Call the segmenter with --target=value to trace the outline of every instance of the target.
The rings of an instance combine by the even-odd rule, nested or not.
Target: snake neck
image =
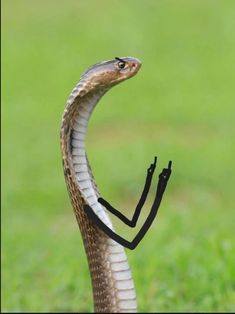
[[[85,85],[81,80],[71,93],[63,116],[61,130],[61,145],[65,178],[73,207],[81,232],[87,256],[91,277],[93,291],[94,305],[95,312],[136,312],[137,310],[135,291],[131,272],[124,249],[121,245],[109,238],[90,221],[83,210],[83,205],[88,204],[99,217],[103,221],[111,228],[113,228],[108,215],[103,207],[97,200],[99,193],[87,159],[85,145],[86,133],[89,120],[94,108],[106,90],[101,90],[97,92],[87,93]]]

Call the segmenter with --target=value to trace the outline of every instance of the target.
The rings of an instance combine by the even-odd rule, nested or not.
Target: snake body
[[[61,147],[65,179],[72,204],[81,233],[88,261],[92,284],[95,312],[137,312],[137,307],[135,290],[131,272],[124,249],[121,245],[114,241],[106,235],[89,220],[83,208],[84,204],[88,204],[98,216],[109,228],[113,228],[110,220],[103,206],[97,200],[100,195],[89,165],[85,148],[85,141],[88,122],[93,110],[100,99],[111,87],[131,77],[137,73],[141,65],[140,60],[130,57],[126,58],[111,60],[98,63],[87,70],[81,77],[78,83],[73,90],[68,99],[63,115],[60,136]]]

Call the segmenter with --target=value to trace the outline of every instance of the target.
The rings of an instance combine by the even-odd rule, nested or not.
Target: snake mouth
[[[141,61],[139,59],[135,58],[131,58],[128,60],[127,61],[129,64],[130,71],[135,74],[138,72],[142,65]]]
[[[133,59],[129,61],[130,77],[131,77],[137,74],[140,69],[142,65],[142,63],[137,59]]]
[[[138,72],[141,67],[142,63],[141,65],[141,62],[131,62],[130,71],[134,73],[135,74]]]

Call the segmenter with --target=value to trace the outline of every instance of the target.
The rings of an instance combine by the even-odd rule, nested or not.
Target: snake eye
[[[118,64],[118,66],[120,69],[124,69],[126,65],[126,62],[122,61],[121,60]]]

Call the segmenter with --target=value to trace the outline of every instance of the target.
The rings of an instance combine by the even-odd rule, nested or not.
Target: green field
[[[110,91],[97,107],[90,123],[87,146],[90,162],[102,196],[130,216],[141,193],[147,168],[157,154],[159,165],[152,189],[138,227],[147,215],[153,200],[158,174],[171,158],[173,162],[173,172],[156,221],[136,250],[127,252],[135,281],[139,312],[235,311],[235,168],[234,164],[235,150],[235,0],[216,0],[101,1],[90,0],[48,1],[4,0],[2,14],[2,241],[2,311],[74,312],[93,311],[91,287],[86,258],[80,234],[68,197],[63,176],[59,143],[60,121],[67,97],[85,69],[96,62],[123,56],[138,57],[142,62],[142,67],[137,76]],[[112,218],[119,233],[131,239],[136,231],[130,231]]]

